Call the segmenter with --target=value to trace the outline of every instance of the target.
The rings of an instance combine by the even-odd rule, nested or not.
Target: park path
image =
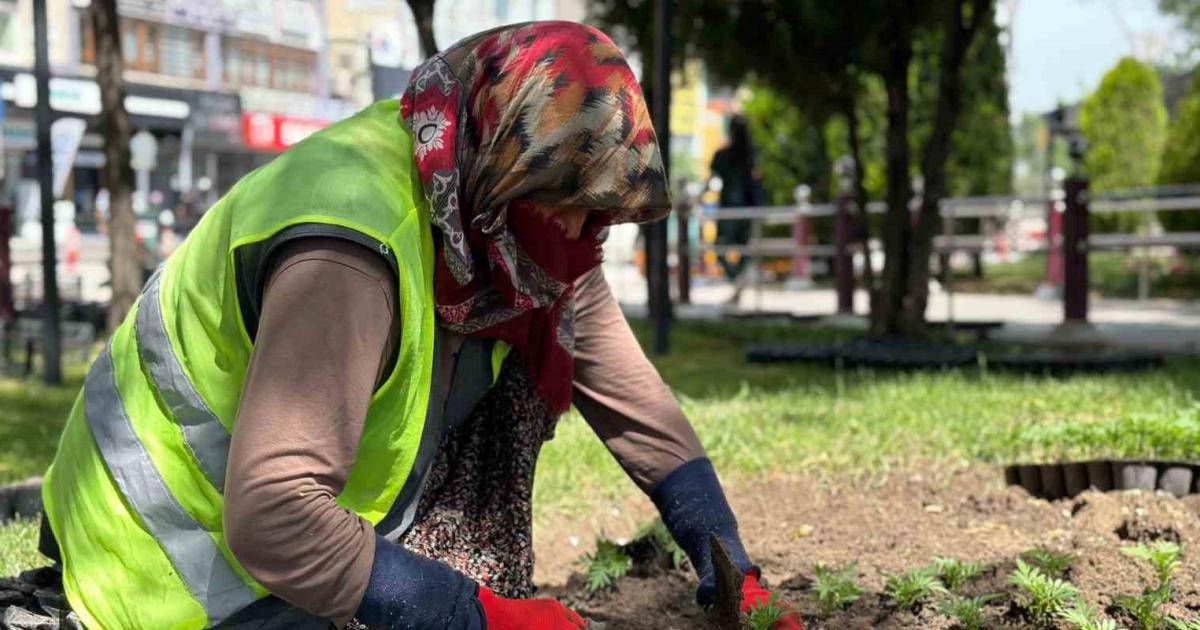
[[[1089,319],[1094,326],[1093,334],[1103,341],[1119,347],[1175,354],[1200,355],[1200,302],[1163,299],[1133,300],[1092,297]],[[927,315],[930,321],[1003,321],[1006,325],[993,335],[993,339],[1034,343],[1053,342],[1060,339],[1053,334],[1062,321],[1062,302],[1057,299],[1044,299],[1028,295],[967,294],[936,291],[931,293]],[[736,310],[740,312],[766,311],[791,313],[799,315],[832,315],[836,310],[836,293],[831,289],[816,288],[789,290],[775,286],[758,291],[751,287],[744,290]],[[732,309],[724,304],[733,291],[730,284],[705,280],[692,285],[691,305],[678,306],[677,313],[681,318],[718,318]],[[644,315],[646,300],[645,280],[632,265],[605,263],[605,273],[617,297],[628,315]],[[855,297],[855,314],[865,315],[867,311],[867,294],[860,290]],[[854,319],[840,318],[839,323],[855,325]]]

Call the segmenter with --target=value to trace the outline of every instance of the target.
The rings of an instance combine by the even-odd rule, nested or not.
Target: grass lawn
[[[957,273],[953,284],[956,291],[969,292],[1021,294],[1032,294],[1045,278],[1046,260],[1044,253],[1030,255],[1011,263],[984,265],[984,278],[980,279]],[[1098,251],[1089,255],[1089,282],[1092,289],[1109,298],[1136,298],[1138,294],[1139,267],[1136,261],[1124,252]],[[1167,260],[1157,260],[1151,264],[1150,298],[1195,299],[1200,298],[1200,259],[1195,256],[1183,256]]]
[[[794,365],[750,365],[741,356],[744,343],[796,339],[831,339],[843,333],[751,322],[723,323],[690,322],[678,324],[673,340],[674,354],[654,360],[666,380],[674,389],[723,476],[747,478],[772,472],[830,475],[882,473],[915,461],[1007,461],[1036,455],[1052,458],[1055,440],[1078,440],[1069,453],[1152,455],[1163,441],[1130,439],[1128,432],[1169,430],[1200,424],[1196,403],[1200,396],[1200,359],[1171,360],[1164,369],[1138,374],[1086,376],[1058,379],[980,373],[976,370],[908,374]],[[535,502],[539,514],[569,513],[637,491],[580,417],[573,413],[564,418],[539,463]],[[70,366],[67,385],[49,388],[32,381],[0,378],[0,479],[13,480],[42,473],[52,457],[60,429],[81,383],[84,367]],[[35,561],[36,528],[28,523],[0,527],[0,576]],[[1200,456],[1200,433],[1170,433],[1174,456]],[[1121,430],[1073,433],[1062,429],[1080,425]]]

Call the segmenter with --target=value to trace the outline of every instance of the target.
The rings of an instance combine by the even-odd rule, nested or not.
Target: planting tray
[[[1005,467],[1006,482],[1010,485],[1019,485],[1034,496],[1051,500],[1073,497],[1090,488],[1102,491],[1137,489],[1150,490],[1163,490],[1179,497],[1190,494],[1200,494],[1200,463],[1194,462],[1150,460],[1092,460],[1092,461],[1045,464],[1016,464]]]
[[[823,343],[762,344],[747,346],[746,357],[750,363],[814,363],[886,369],[941,369],[986,364],[990,369],[1050,376],[1062,376],[1079,373],[1097,373],[1139,371],[1163,366],[1163,356],[1154,354],[1118,351],[1097,352],[1036,350],[989,354],[969,345],[934,344],[918,341],[860,339],[841,344]]]

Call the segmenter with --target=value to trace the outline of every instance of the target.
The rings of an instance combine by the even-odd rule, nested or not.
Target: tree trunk
[[[104,140],[105,164],[102,175],[104,185],[109,193],[108,237],[110,242],[110,270],[112,295],[108,310],[109,331],[115,330],[135,301],[142,286],[142,267],[135,237],[135,218],[132,206],[133,174],[130,164],[130,121],[124,105],[123,60],[116,0],[93,0],[90,7],[96,50],[97,81],[101,92],[102,106],[100,124]]]
[[[922,171],[925,185],[912,242],[906,282],[907,296],[900,322],[902,332],[907,335],[923,335],[925,330],[925,312],[928,300],[929,265],[933,239],[941,224],[940,203],[946,192],[946,165],[952,146],[953,134],[962,106],[961,66],[973,39],[984,19],[990,17],[992,0],[955,0],[948,9],[939,64],[938,93],[933,128],[924,152]],[[964,12],[969,4],[971,11],[970,20],[964,23]]]
[[[857,85],[852,79],[843,100],[843,113],[847,123],[849,148],[854,167],[854,173],[852,185],[855,202],[858,209],[859,231],[864,262],[863,267],[863,284],[868,293],[870,304],[874,305],[876,292],[874,271],[870,254],[870,224],[867,209],[868,197],[865,184],[864,162],[862,158],[860,136],[860,122],[857,111],[857,105],[855,96]]]
[[[913,0],[888,2],[889,37],[891,41],[888,61],[883,72],[887,95],[886,174],[887,180],[887,209],[884,220],[882,237],[885,255],[879,298],[871,314],[871,331],[876,336],[901,334],[900,317],[904,309],[906,279],[908,275],[908,248],[911,232],[908,204],[912,195],[912,187],[910,179],[909,114],[910,105],[909,70],[913,54]]]
[[[418,33],[423,58],[429,58],[439,53],[434,31],[434,9],[436,0],[406,0],[413,14]]]

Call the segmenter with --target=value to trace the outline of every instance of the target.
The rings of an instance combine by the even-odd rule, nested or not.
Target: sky
[[[1015,116],[1025,111],[1040,113],[1053,109],[1060,101],[1070,103],[1081,99],[1098,85],[1102,75],[1123,56],[1134,55],[1145,60],[1169,58],[1184,48],[1183,38],[1172,19],[1159,13],[1156,0],[1001,0],[1001,4],[1017,5],[1012,25],[1013,45],[1010,69],[1010,106]]]

